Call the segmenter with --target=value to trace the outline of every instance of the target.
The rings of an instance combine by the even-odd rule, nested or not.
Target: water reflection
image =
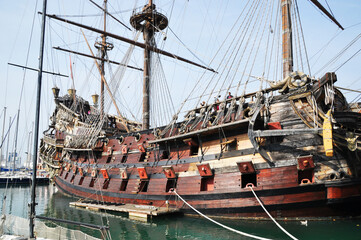
[[[38,204],[36,208],[37,214],[54,218],[64,219],[99,225],[109,225],[112,239],[139,239],[143,240],[150,239],[205,239],[209,240],[224,239],[249,239],[222,228],[202,218],[194,218],[182,216],[168,216],[150,219],[150,221],[145,223],[129,219],[126,213],[113,214],[69,207],[69,202],[78,200],[57,192],[53,186],[39,186],[36,190]],[[303,226],[298,222],[281,222],[279,223],[293,235],[300,239],[358,239],[361,234],[361,223],[360,219],[352,219],[354,220],[312,222],[308,221],[308,226]],[[260,236],[275,239],[287,239],[287,236],[270,221],[241,221],[227,220],[221,219],[220,222],[235,229]],[[27,205],[30,200],[30,187],[17,187],[6,190],[0,188],[0,197],[3,199],[5,195],[7,200],[2,202],[6,205],[0,209],[5,209],[7,213],[23,217],[27,217]],[[100,238],[100,233],[96,230],[92,230],[61,224],[57,224],[73,229],[77,229],[96,237]]]
[[[28,204],[30,203],[31,195],[31,186],[10,186],[7,188],[0,188],[0,198],[2,201],[1,212],[5,214],[10,214],[26,218],[28,214]],[[53,186],[40,186],[36,188],[36,200],[38,204],[36,207],[36,214],[43,214],[49,200],[52,196],[55,191],[56,193],[56,188]]]

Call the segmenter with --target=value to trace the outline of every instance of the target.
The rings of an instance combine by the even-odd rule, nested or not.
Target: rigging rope
[[[283,47],[279,44],[277,43],[281,42],[281,38],[282,32],[281,27],[278,27],[281,25],[281,21],[282,17],[281,18],[280,14],[277,14],[276,23],[275,21],[275,26],[279,26],[276,28],[276,32],[275,36],[273,40],[275,43],[277,47],[277,49],[275,52],[275,60],[276,64],[274,66],[273,74],[275,77],[276,80],[279,73],[282,76],[277,79],[281,79],[283,78],[282,73],[282,64],[280,60],[281,56],[282,58],[282,52],[281,54],[282,48]],[[282,11],[281,0],[279,0],[278,3],[278,8],[277,12],[281,13]],[[271,66],[271,60],[270,62],[270,68]],[[269,79],[268,75],[267,78]]]
[[[70,134],[71,138],[66,141],[67,147],[90,147],[94,145],[104,125],[104,122],[108,124],[109,120],[106,114],[101,117],[97,109],[93,109],[91,114],[86,114],[84,110],[80,109],[80,111],[85,113],[79,117],[85,118],[85,124],[76,124],[74,128],[74,134]],[[126,69],[125,65],[127,65],[130,59],[131,54],[135,46],[131,45],[122,61],[123,64],[118,67],[114,75],[110,72],[111,77],[109,83],[111,93],[104,96],[104,109],[106,112],[110,109],[112,102],[111,94],[113,97],[118,90],[120,82],[124,75]],[[79,108],[84,108],[84,100],[78,96],[70,108],[70,110],[74,111]],[[69,124],[69,119],[68,115],[73,113],[66,109],[67,108],[63,108],[58,111],[59,117],[63,117],[65,121],[65,125]],[[138,38],[139,34],[135,37]]]
[[[193,52],[190,48],[185,45],[185,44],[176,34],[170,27],[170,25],[168,28],[173,34],[183,47],[184,47],[198,60],[205,66],[209,67],[210,69],[210,66],[208,65]]]
[[[259,51],[262,42],[261,41],[263,38],[264,33],[267,26],[266,27],[266,22],[267,18],[264,22],[264,24],[262,32],[260,38],[259,36],[259,32],[261,29],[261,24],[264,18],[264,12],[266,11],[266,7],[267,5],[265,3],[264,10],[260,9],[260,12],[262,12],[262,16],[260,22],[260,26],[257,31],[255,38],[255,39],[259,39],[257,47],[256,47],[256,41],[253,42],[252,50],[253,50],[255,46],[256,48],[256,51],[253,57],[253,62],[249,71],[249,75],[250,75],[251,75],[256,62],[256,61]],[[248,75],[248,78],[246,82],[247,83],[244,88],[242,96],[243,95],[245,94],[247,85],[250,79],[250,78]],[[249,55],[249,59],[250,61],[251,54],[252,52]],[[246,70],[246,67],[245,68]]]
[[[14,136],[15,141],[14,142],[14,148],[13,146],[14,152],[14,161],[15,161],[16,156],[16,152],[18,152],[19,153],[21,149],[17,149],[18,143],[18,133],[20,117],[20,110],[22,102],[23,95],[26,75],[27,71],[25,67],[23,74],[23,76],[20,91],[17,115],[17,121]],[[30,35],[27,53],[25,62],[25,66],[27,66],[30,52],[34,27],[36,15],[37,1],[36,2],[33,16],[31,29],[30,31]],[[27,135],[24,133],[28,131],[24,131],[23,138],[24,140],[26,136]],[[25,127],[27,130],[27,122],[25,122]],[[26,116],[26,108],[24,112]],[[15,162],[14,162],[14,166],[15,166]]]
[[[293,43],[293,55],[296,55],[293,60],[293,69],[296,69],[301,71],[304,72],[302,54],[301,55],[302,50],[300,42],[300,35],[298,25],[296,7],[294,3],[292,6],[291,12],[292,10],[294,14],[291,13],[293,27],[292,28],[292,32],[294,33],[292,37]]]
[[[202,81],[205,76],[204,73],[200,77],[190,93],[182,103],[175,116],[178,117],[186,103],[193,101],[197,107],[202,101],[204,96],[207,96],[206,103],[213,103],[212,98],[216,98],[222,94],[222,98],[226,99],[226,95],[230,90],[236,81],[238,84],[233,95],[237,96],[240,90],[243,96],[246,92],[247,85],[251,83],[250,78],[253,75],[261,76],[260,80],[259,88],[262,89],[266,79],[272,79],[271,67],[276,66],[273,75],[273,79],[277,79],[281,68],[280,61],[275,61],[273,58],[277,60],[282,53],[280,45],[275,42],[280,39],[281,34],[280,27],[280,1],[260,0],[255,1],[246,1],[240,14],[216,53],[215,57],[220,53],[224,53],[220,63],[215,69],[219,74],[213,75],[206,81]],[[302,45],[301,35],[303,35],[301,28],[299,31],[300,38],[298,44],[300,50],[298,53],[303,52],[307,56],[306,50]],[[190,97],[202,86],[203,90],[197,97]],[[269,23],[271,20],[275,24],[274,31]],[[230,42],[227,48],[225,42]],[[262,73],[254,73],[257,71],[262,71]],[[257,64],[262,60],[262,64]],[[223,96],[223,91],[227,93]],[[302,61],[299,62],[303,65]],[[170,126],[174,121],[173,119]]]
[[[151,92],[155,92],[151,95],[152,101],[154,98],[154,102],[159,104],[152,104],[152,108],[151,110],[153,114],[151,114],[153,123],[157,126],[163,125],[167,123],[171,120],[173,115],[176,111],[175,110],[174,104],[172,100],[171,95],[166,79],[162,63],[160,60],[160,55],[157,53],[152,53],[152,65],[151,83],[150,88],[151,86]],[[159,117],[163,117],[163,119],[159,119]],[[156,123],[157,119],[160,122]],[[158,117],[158,119],[155,118]]]
[[[264,75],[266,71],[265,71],[267,64],[267,60],[268,52],[270,48],[269,49],[270,39],[271,38],[270,34],[268,34],[267,39],[266,47],[266,51],[264,59],[263,68],[262,77],[260,85],[260,89],[261,91],[263,87],[263,83]],[[273,11],[274,4],[273,3],[272,8],[270,12],[270,22],[272,22],[273,15],[271,14]],[[270,28],[270,32],[272,35],[272,32],[271,25],[269,26]]]
[[[301,21],[298,5],[298,3],[299,2],[295,1],[295,11],[297,14],[298,21],[301,34],[303,44],[305,55],[305,56],[307,63],[308,71],[310,75],[312,75],[311,72],[310,64],[309,61],[308,54],[305,41],[303,30],[302,26]]]
[[[7,137],[8,133],[9,134],[11,127],[14,122],[15,119],[17,115],[16,113],[15,115],[9,126],[9,128],[4,137],[4,139],[2,139],[1,143],[0,148],[2,148],[4,142]]]
[[[254,191],[252,186],[248,186],[248,188],[250,188],[253,194],[263,209],[274,223],[285,233],[291,238],[295,240],[297,240],[297,238],[292,235],[283,228],[271,215],[266,209],[263,204]]]
[[[216,56],[220,53],[222,48],[225,44],[228,38],[229,37],[236,26],[238,21],[240,20],[243,15],[243,13],[245,10],[245,8],[244,8],[235,21],[228,33],[227,36],[221,44],[217,51],[213,57],[210,62],[210,64],[215,60]],[[193,88],[190,92],[189,94],[181,104],[181,105],[178,111],[175,116],[176,117],[177,117],[189,99],[196,88],[202,84],[201,80],[205,77],[206,71],[203,71],[203,73],[196,83]],[[213,75],[210,79],[207,84],[203,84],[203,86],[205,86],[203,94],[206,90],[207,89],[209,89],[211,82],[214,78],[215,76]],[[203,95],[202,93],[201,96],[199,98],[197,105],[201,102],[201,99]],[[220,62],[223,62],[226,56],[225,54]],[[206,102],[209,103],[209,99],[211,98],[210,96]],[[227,51],[227,52],[230,51],[230,46]],[[215,70],[218,72],[219,67]],[[249,1],[246,3],[248,6]]]
[[[223,59],[226,59],[224,67],[219,75],[217,80],[211,92],[215,93],[218,85],[222,77],[224,78],[222,85],[219,89],[222,89],[222,87],[225,83],[226,80],[231,73],[233,66],[236,62],[236,58],[240,52],[243,52],[238,62],[236,69],[238,69],[239,65],[243,58],[245,51],[241,51],[241,46],[242,48],[247,33],[249,29],[251,21],[256,14],[255,12],[259,3],[252,1],[252,3],[249,7],[249,9],[246,13],[246,15],[243,20],[239,26],[235,35],[232,42],[235,44],[236,52],[232,48],[232,44],[230,44],[222,60],[221,63],[225,62]],[[247,8],[245,7],[242,12],[240,16],[245,12]],[[216,95],[217,96],[221,95],[219,90]],[[247,40],[245,48],[246,48],[249,42]],[[231,85],[235,76],[234,74],[231,84]],[[211,95],[207,101],[208,103],[211,97]],[[240,85],[243,75],[239,83]],[[223,75],[226,71],[226,76]],[[250,1],[248,1],[247,4],[248,5]],[[236,92],[238,92],[238,86]],[[246,28],[246,30],[243,29]]]
[[[325,0],[325,1],[330,12],[333,17],[334,17],[334,15],[331,8],[330,8],[329,4],[327,0]]]
[[[360,48],[359,50],[350,57],[344,62],[333,71],[335,72],[337,71],[342,67],[353,58],[359,54],[361,50]]]
[[[237,34],[240,34],[235,42],[239,42],[238,46],[238,48],[236,44],[237,51],[232,52],[231,55],[234,54],[234,57],[230,56],[226,65],[228,65],[232,57],[232,62],[230,67],[226,74],[225,79],[231,74],[231,70],[234,64],[235,64],[237,70],[238,69],[246,53],[247,52],[243,50],[247,48],[247,47],[252,34],[250,34],[248,39],[245,44],[244,49],[241,49],[246,39],[245,39],[251,26],[251,22],[252,20],[256,15],[257,6],[259,5],[259,1],[253,6],[251,5],[249,10],[247,13],[245,18],[241,24],[238,30]],[[246,67],[245,67],[243,71],[237,86],[235,95],[237,96],[237,94],[240,85],[244,76]],[[238,55],[240,51],[242,53],[237,62],[235,61]],[[234,79],[236,75],[237,71],[233,72],[233,77],[231,81],[233,82]],[[243,25],[246,29],[242,31],[243,27]],[[225,67],[222,73],[227,69]],[[253,27],[254,28],[256,24],[254,24]],[[243,87],[246,87],[246,83],[245,86]]]
[[[359,34],[349,43],[338,53],[328,62],[322,67],[320,67],[322,68],[315,73],[317,74],[321,72],[321,71],[330,66],[330,65],[335,63],[348,49],[352,46],[361,38],[361,34]]]
[[[99,188],[99,190],[97,191],[99,191],[101,196],[101,200],[102,204],[105,204],[102,188],[103,186],[100,185],[99,177],[97,183],[97,184]],[[104,214],[103,216],[105,216],[107,222],[107,226],[111,225],[109,220],[108,215]],[[106,232],[105,232],[108,237],[108,239],[112,239],[109,230],[110,229],[106,230]],[[103,218],[101,218],[102,225],[104,225]],[[93,151],[91,151],[92,153],[93,155]],[[106,209],[105,212],[106,214]],[[105,181],[107,181],[106,179]]]
[[[265,238],[250,234],[234,229],[229,227],[214,220],[203,214],[192,206],[186,201],[177,193],[175,189],[174,188],[173,193],[177,195],[180,200],[181,200],[189,207],[201,216],[214,223],[226,229],[239,234],[245,236],[256,239],[265,240],[270,240],[269,238]]]

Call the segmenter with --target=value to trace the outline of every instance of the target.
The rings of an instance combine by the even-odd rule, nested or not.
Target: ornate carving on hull
[[[300,88],[304,86],[308,83],[310,82],[310,77],[304,73],[299,71],[294,71],[296,72],[293,72],[287,77],[280,81],[276,82],[270,82],[271,87],[275,89],[280,89],[279,92],[282,93],[286,93],[290,90]]]

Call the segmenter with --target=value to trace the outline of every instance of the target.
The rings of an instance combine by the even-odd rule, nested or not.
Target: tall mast
[[[293,56],[292,35],[292,31],[291,10],[292,0],[281,0],[282,18],[282,46],[283,68],[283,78],[288,77],[293,71]],[[330,19],[339,27],[343,30],[345,30],[338,21],[316,0],[309,0],[319,9]]]
[[[104,83],[105,82],[101,81],[101,114],[103,117],[104,113]],[[106,53],[105,51],[106,35],[104,34],[101,35],[102,40],[101,57],[103,59],[104,59]],[[107,0],[104,0],[104,32],[106,32],[106,16],[107,4]],[[104,72],[105,65],[104,67],[105,63],[104,60],[102,60],[101,63],[101,72],[104,77],[105,74],[105,70]]]
[[[6,116],[6,109],[8,108],[4,107],[4,112],[3,127],[1,141],[2,145],[0,149],[0,168],[2,167],[3,159],[4,159],[3,156],[3,149],[4,143],[3,145],[4,137],[5,128]]]
[[[19,119],[20,111],[20,107],[18,110],[17,117],[17,121],[15,133],[14,151],[13,154],[13,175],[15,174],[16,160],[17,145],[18,135]]]
[[[31,155],[31,148],[32,140],[33,128],[32,126],[32,130],[29,132],[28,141],[27,157],[26,163],[26,167],[30,169]],[[34,121],[32,125],[33,126],[34,126]]]
[[[7,142],[6,157],[5,164],[5,168],[7,168],[7,163],[9,156],[9,143],[10,137],[8,134],[7,138]],[[10,132],[11,124],[11,117],[9,117],[9,130]]]
[[[150,125],[150,85],[151,69],[150,65],[151,61],[151,49],[154,48],[154,39],[153,39],[155,32],[161,31],[167,27],[168,23],[168,19],[162,14],[157,12],[152,0],[149,0],[148,4],[143,7],[142,11],[133,15],[130,19],[131,24],[135,29],[143,32],[143,38],[146,46],[144,49],[143,86],[143,110],[142,117],[143,121],[142,128],[144,130],[149,129]]]
[[[33,171],[32,178],[31,197],[31,201],[29,205],[30,210],[29,217],[29,237],[34,239],[34,231],[35,209],[36,204],[35,199],[36,195],[35,194],[37,165],[38,141],[39,129],[40,109],[41,87],[42,82],[43,60],[44,47],[45,31],[46,9],[47,5],[47,0],[43,0],[42,20],[41,31],[41,36],[39,56],[39,63],[37,89],[36,109],[35,120],[34,138],[33,143]]]
[[[104,77],[105,73],[105,58],[107,51],[113,49],[113,45],[109,43],[107,43],[106,38],[107,38],[106,33],[106,25],[107,5],[107,0],[104,0],[104,11],[103,18],[104,23],[103,28],[104,32],[101,36],[101,42],[97,42],[96,41],[95,46],[101,53],[101,59],[100,63],[101,73]],[[100,109],[101,117],[105,116],[104,115],[104,83],[101,79],[100,96]]]
[[[292,31],[291,14],[290,10],[291,2],[293,0],[282,0],[281,2],[282,16],[282,46],[283,68],[283,78],[285,78],[289,76],[292,71],[293,73],[293,57],[292,36]]]
[[[152,46],[152,39],[154,35],[153,26],[151,26],[151,22],[147,21],[145,28],[143,32],[143,36],[146,47],[144,50],[144,59],[143,86],[143,115],[142,117],[143,121],[142,130],[149,129],[150,123],[150,83],[149,85],[150,79],[150,72],[151,54],[150,50],[148,46]],[[152,8],[153,4],[152,5],[152,0],[149,0],[148,8]]]

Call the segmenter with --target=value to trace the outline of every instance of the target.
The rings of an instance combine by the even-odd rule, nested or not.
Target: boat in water
[[[10,172],[1,172],[0,175],[0,187],[26,185],[30,186],[32,182],[32,173],[29,171],[22,171],[12,172],[8,171]],[[50,180],[49,177],[49,173],[44,170],[39,169],[37,172],[36,182],[41,185],[42,184],[49,184]]]
[[[221,52],[221,64],[215,69],[177,56],[159,48],[154,37],[165,30],[170,22],[166,16],[158,11],[153,1],[149,0],[143,7],[133,11],[129,21],[137,36],[130,39],[53,15],[47,15],[51,19],[64,22],[101,34],[101,39],[95,45],[99,51],[98,56],[86,56],[95,59],[101,78],[100,105],[98,95],[94,94],[94,106],[77,94],[75,89],[69,89],[68,94],[60,96],[58,87],[53,88],[56,107],[50,119],[49,129],[44,133],[39,150],[40,157],[47,165],[53,180],[60,191],[83,199],[114,204],[134,204],[176,208],[187,214],[195,214],[176,194],[196,209],[207,215],[231,218],[268,219],[256,197],[258,197],[273,216],[280,219],[322,218],[359,216],[361,212],[361,146],[360,142],[361,128],[360,105],[348,103],[345,97],[334,84],[342,82],[334,72],[326,72],[318,79],[306,73],[305,68],[296,69],[297,53],[303,50],[296,38],[297,13],[298,9],[293,1],[286,0],[263,3],[256,1],[246,1],[239,10],[241,14],[231,31],[236,32],[228,48]],[[199,85],[205,89],[202,95],[195,98],[188,97],[167,124],[159,126],[152,119],[163,115],[151,116],[154,112],[152,106],[162,108],[156,100],[150,101],[153,79],[162,76],[152,69],[160,54],[198,67],[211,75],[203,74]],[[136,46],[144,49],[143,83],[142,122],[126,117],[121,113],[126,110],[116,106],[117,83],[108,83],[104,75],[104,65],[110,61],[106,53],[114,47],[106,40],[110,38],[129,43],[132,49]],[[317,1],[313,0],[309,4],[314,4],[338,25],[343,28]],[[258,90],[247,92],[247,86],[254,79],[260,83]],[[130,49],[121,63],[124,70],[129,66]],[[107,106],[113,103],[118,114],[106,114]],[[272,7],[276,15],[266,15],[265,7]],[[103,2],[104,15],[108,15],[107,0]],[[144,35],[144,43],[136,40],[140,32]],[[185,103],[192,103],[193,107],[185,111]],[[256,63],[256,59],[263,59],[263,63]],[[277,43],[278,38],[282,40],[282,45]],[[275,38],[267,37],[267,32]],[[258,57],[262,52],[266,57]]]

